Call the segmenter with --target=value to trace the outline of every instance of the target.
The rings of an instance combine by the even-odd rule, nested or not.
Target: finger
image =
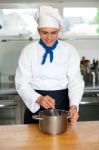
[[[55,106],[55,100],[49,96],[44,96],[41,100],[41,106],[42,106],[47,109],[50,108],[54,108]]]
[[[50,106],[46,103],[42,106],[46,109],[50,108]]]
[[[79,117],[79,115],[77,114],[73,114],[70,120],[71,120],[72,123],[78,122],[77,121]]]
[[[49,104],[47,103],[48,99],[47,101],[46,97],[43,97],[40,101],[40,105],[46,109],[49,108]]]
[[[51,103],[50,102],[47,98],[44,98],[41,105],[45,108],[47,109],[53,107],[53,104]]]
[[[47,96],[48,102],[51,107],[55,107],[55,99],[51,98],[53,97]]]
[[[49,100],[46,101],[46,102],[49,107],[50,108],[56,107],[54,106],[56,105]]]

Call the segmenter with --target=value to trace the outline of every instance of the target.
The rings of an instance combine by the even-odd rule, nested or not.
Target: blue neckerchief
[[[42,46],[46,51],[44,55],[43,54],[43,59],[41,64],[43,65],[45,62],[48,54],[50,54],[50,61],[52,64],[53,58],[53,51],[56,47],[58,43],[58,41],[57,39],[52,47],[50,47],[46,46],[42,40],[40,38],[39,43],[39,44],[43,45]]]

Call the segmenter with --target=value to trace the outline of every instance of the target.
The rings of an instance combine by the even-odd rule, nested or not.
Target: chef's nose
[[[51,34],[48,34],[48,37],[46,38],[51,39]]]

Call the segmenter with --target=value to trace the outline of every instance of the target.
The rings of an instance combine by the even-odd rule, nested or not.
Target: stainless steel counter
[[[17,94],[17,92],[14,85],[10,84],[1,84],[0,89],[0,94]],[[89,85],[85,86],[84,93],[90,93],[95,92],[99,93],[99,85],[96,85],[92,84],[94,85]]]
[[[93,85],[95,84],[91,85],[85,86],[84,92],[98,92],[99,94],[99,85]]]
[[[86,86],[84,90],[84,96],[83,94],[82,100],[80,104],[80,119],[78,120],[96,120],[94,119],[98,120],[99,118],[98,116],[99,112],[99,85],[95,86],[94,84],[93,86],[89,85],[90,86]],[[20,121],[21,122],[23,122],[23,118],[24,114],[25,106],[21,100],[21,99],[20,97],[17,101],[15,97],[14,99],[13,96],[18,96],[18,94],[15,88],[16,87],[9,84],[5,84],[0,87],[0,98],[1,96],[0,100],[1,104],[5,105],[5,101],[8,106],[8,101],[10,105],[12,105],[12,101],[15,102],[17,102],[17,106],[15,106],[17,107],[13,106],[6,109],[10,109],[10,113],[13,108],[14,112],[16,108],[17,112],[20,112],[20,115],[16,115],[16,116],[20,116],[21,117],[17,119],[18,118],[14,117],[15,119],[10,121],[14,121],[12,122],[11,123],[15,122],[15,120],[17,120],[16,123]],[[4,115],[6,111],[8,115],[8,110],[4,110]],[[7,95],[10,98],[6,98]],[[2,111],[3,111],[2,107],[1,110]],[[1,113],[2,115],[3,113],[3,112]],[[2,97],[5,96],[4,98]],[[19,109],[20,107],[20,111]],[[7,123],[9,123],[8,121]],[[87,114],[89,115],[86,115]],[[9,122],[9,119],[8,120]]]
[[[17,94],[17,92],[15,88],[4,88],[0,89],[0,94]]]
[[[1,84],[0,87],[0,94],[17,94],[17,92],[15,88],[15,85],[13,84]]]

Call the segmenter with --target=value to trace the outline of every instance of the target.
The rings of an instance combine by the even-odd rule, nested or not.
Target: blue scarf
[[[43,45],[42,46],[46,51],[44,55],[43,54],[43,59],[41,64],[43,65],[43,63],[44,65],[48,54],[50,54],[50,61],[52,64],[53,58],[53,51],[56,47],[58,43],[58,41],[57,39],[52,47],[50,47],[46,46],[42,40],[40,38],[39,43],[39,44]]]

